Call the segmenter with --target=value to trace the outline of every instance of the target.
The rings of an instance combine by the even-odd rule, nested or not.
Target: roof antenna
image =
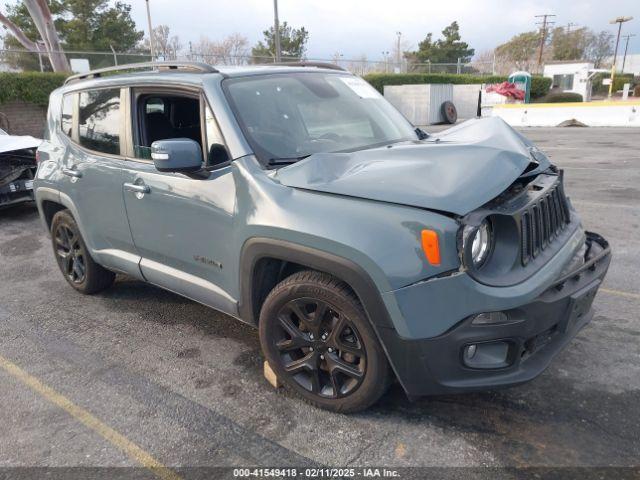
[[[482,116],[482,85],[478,93],[477,113],[477,118],[481,118]]]

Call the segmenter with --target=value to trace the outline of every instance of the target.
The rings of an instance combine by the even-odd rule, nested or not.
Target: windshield
[[[372,87],[362,79],[349,75],[313,72],[309,73],[279,74],[237,78],[225,81],[225,88],[242,128],[257,156],[263,161],[273,163],[279,160],[292,161],[316,153],[353,151],[405,140],[417,140],[417,135],[410,123],[397,111]]]

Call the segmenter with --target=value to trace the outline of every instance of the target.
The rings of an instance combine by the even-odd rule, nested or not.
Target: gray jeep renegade
[[[39,212],[52,240],[54,255],[67,282],[80,293],[93,294],[112,285],[116,271],[193,299],[257,327],[265,359],[278,378],[312,404],[335,411],[352,412],[371,406],[396,379],[410,397],[488,389],[520,384],[536,377],[592,317],[591,305],[610,263],[610,247],[601,236],[585,231],[563,188],[563,175],[540,150],[498,118],[474,119],[432,136],[411,125],[365,81],[331,65],[307,63],[218,69],[198,63],[161,63],[120,67],[125,73],[105,69],[71,77],[50,98],[46,139],[38,151],[39,165],[34,186]]]

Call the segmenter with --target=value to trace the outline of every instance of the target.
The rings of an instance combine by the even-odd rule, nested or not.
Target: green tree
[[[553,60],[577,60],[584,59],[593,35],[589,29],[584,27],[572,31],[568,31],[563,27],[558,27],[553,30],[551,37],[552,56]]]
[[[300,60],[304,58],[306,50],[306,46],[309,36],[309,32],[303,27],[296,29],[288,25],[286,21],[279,26],[281,53],[283,60],[288,61]],[[273,26],[263,32],[263,41],[259,41],[252,49],[252,63],[263,63],[268,62],[275,57],[275,30]]]
[[[423,41],[419,42],[417,51],[404,53],[406,58],[413,63],[424,63],[428,61],[432,63],[456,63],[459,58],[461,62],[466,63],[470,61],[476,51],[465,42],[461,41],[461,39],[458,22],[454,21],[442,31],[443,38],[433,41],[433,33],[428,33]]]
[[[55,27],[59,35],[63,48],[68,51],[96,51],[109,52],[112,46],[116,51],[123,52],[132,51],[143,37],[143,32],[138,30],[130,14],[131,6],[119,1],[112,5],[108,0],[50,0],[49,4]],[[7,18],[17,25],[28,38],[34,41],[40,40],[36,27],[24,3],[20,2],[12,5],[7,5]],[[38,70],[38,59],[35,54],[7,54],[7,61],[15,67],[31,70]],[[68,57],[88,57],[93,68],[112,63],[111,57],[102,55],[69,54]],[[8,31],[3,38],[5,49],[21,49],[23,45]]]
[[[537,62],[537,53],[540,41],[540,33],[535,31],[521,33],[513,37],[507,42],[496,47],[495,52],[497,58],[500,62],[511,65],[516,68],[530,71]]]

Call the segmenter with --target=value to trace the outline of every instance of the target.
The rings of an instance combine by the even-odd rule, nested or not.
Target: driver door
[[[205,116],[205,110],[209,108],[202,94],[197,91],[183,90],[135,88],[129,92],[129,100],[132,130],[130,155],[123,167],[125,203],[134,244],[141,258],[140,268],[145,280],[230,314],[236,314],[236,300],[229,295],[231,279],[225,266],[229,263],[235,199],[235,186],[230,167],[212,168],[207,164],[209,145],[216,145],[219,150],[221,137],[214,118],[210,111]],[[204,146],[203,167],[209,174],[197,178],[179,173],[158,172],[150,158],[150,146],[153,141],[172,138],[191,138]]]

